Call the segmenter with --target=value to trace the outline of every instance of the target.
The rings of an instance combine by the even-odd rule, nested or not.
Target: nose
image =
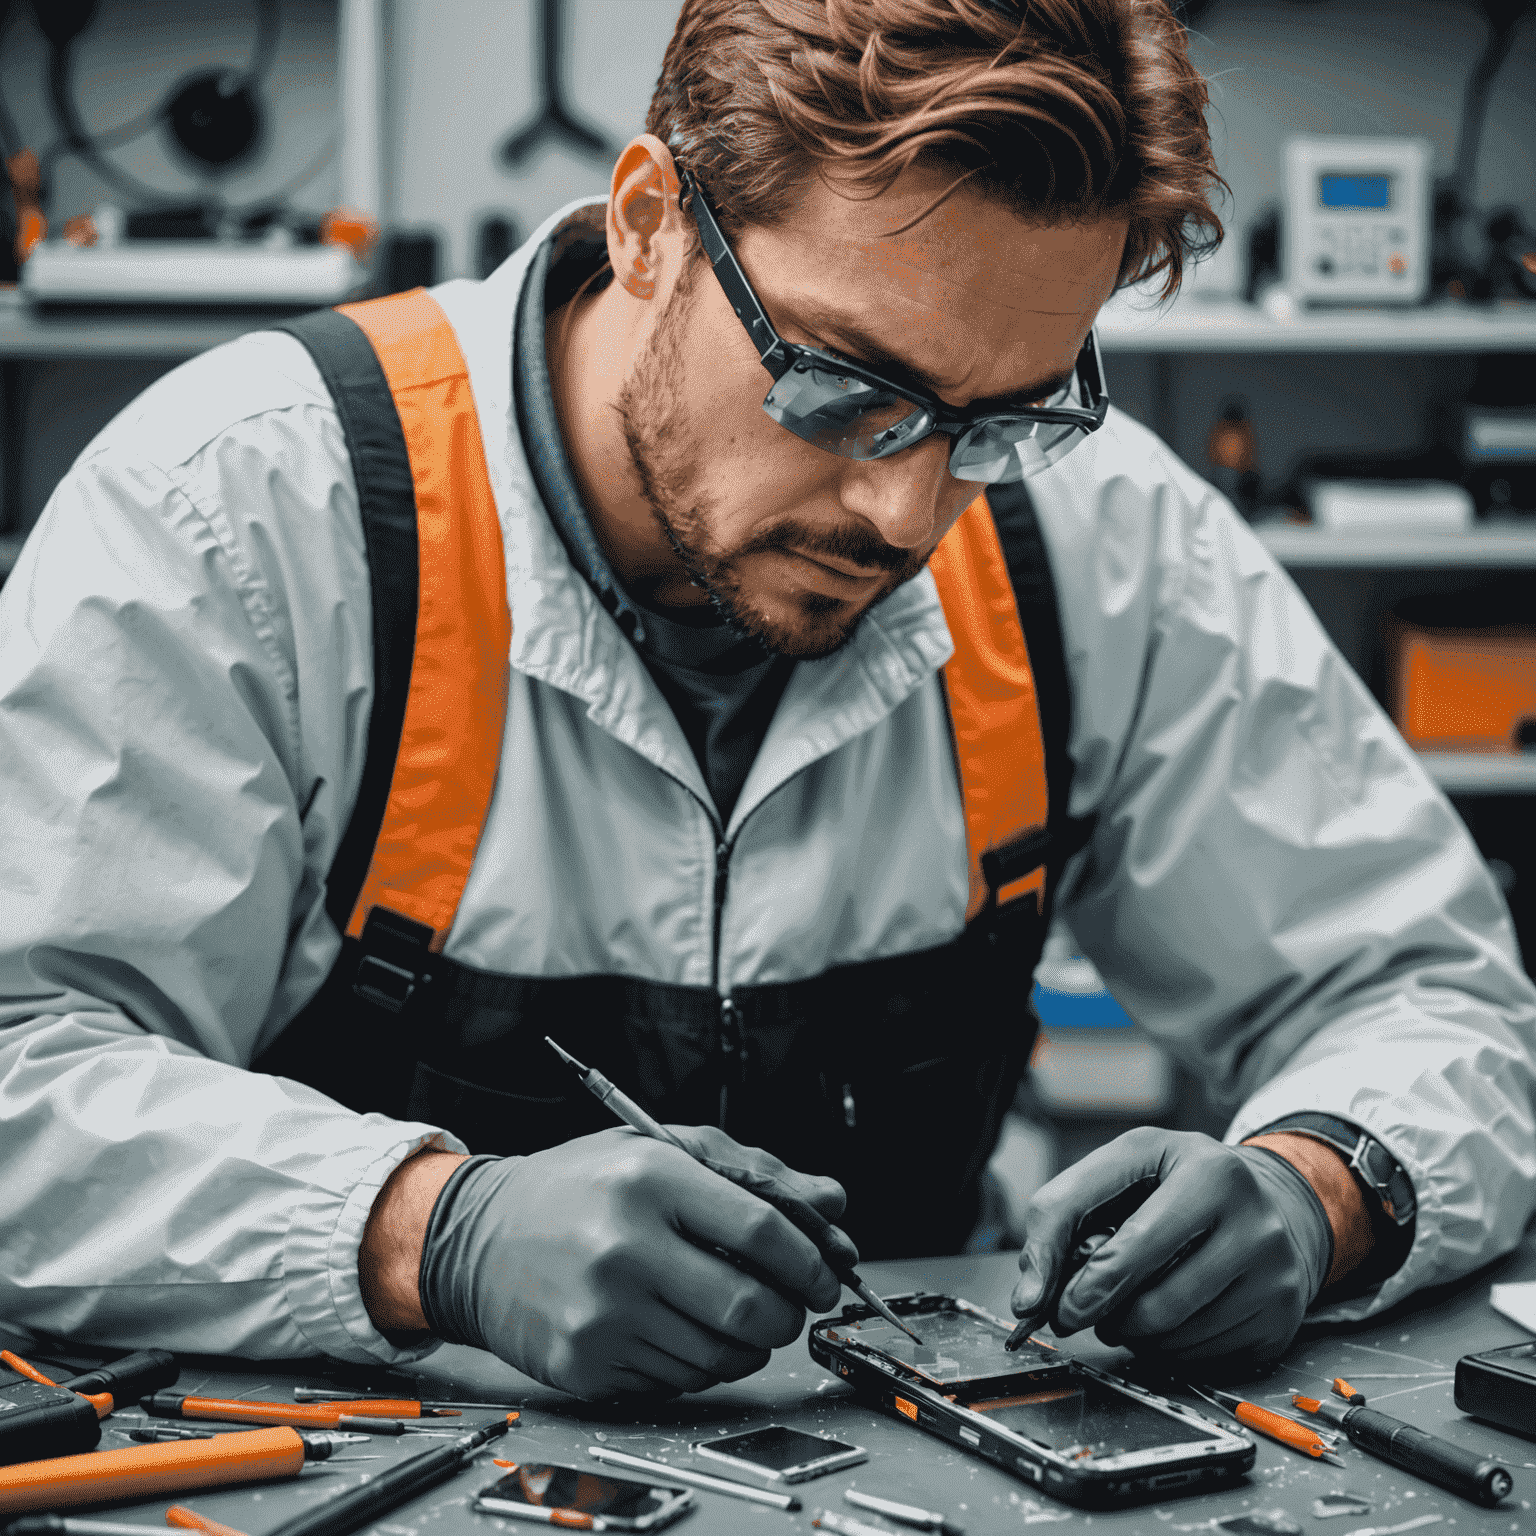
[[[936,541],[952,518],[946,509],[960,495],[956,516],[975,492],[972,486],[969,494],[948,474],[949,437],[936,432],[912,447],[882,460],[848,461],[840,483],[840,502],[847,511],[869,522],[889,545],[906,550],[922,548]]]

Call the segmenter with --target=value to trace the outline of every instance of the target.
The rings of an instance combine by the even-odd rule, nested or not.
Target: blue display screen
[[[1319,179],[1319,191],[1321,206],[1330,208],[1386,209],[1390,204],[1391,177],[1387,175],[1359,174],[1322,174]]]

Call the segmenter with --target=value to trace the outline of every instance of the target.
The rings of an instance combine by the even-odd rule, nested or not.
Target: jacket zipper
[[[719,998],[719,1043],[721,1075],[718,1116],[719,1128],[725,1129],[729,1106],[729,1086],[733,1077],[739,1082],[744,1076],[746,1063],[739,1013],[729,992],[721,990],[721,941],[731,845],[722,838],[716,845],[712,947],[713,987]]]

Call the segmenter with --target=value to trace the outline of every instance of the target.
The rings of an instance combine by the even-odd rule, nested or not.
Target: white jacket
[[[390,1170],[438,1130],[349,1112],[308,1088],[243,1070],[320,985],[338,949],[321,889],[359,781],[371,688],[369,591],[354,487],[335,411],[306,352],[291,337],[265,332],[217,348],[157,382],[92,444],[57,489],[0,598],[0,1311],[10,1326],[95,1342],[260,1356],[408,1360],[370,1325],[357,1285],[356,1251],[372,1199]],[[1237,1110],[1231,1141],[1295,1109],[1326,1109],[1367,1127],[1413,1177],[1419,1211],[1412,1255],[1379,1290],[1328,1315],[1359,1317],[1513,1248],[1536,1199],[1536,993],[1520,968],[1504,904],[1459,821],[1273,561],[1226,503],[1142,427],[1114,411],[1102,430],[1031,486],[1058,583],[1073,697],[1074,815],[1098,815],[1095,839],[1066,872],[1061,911],[1128,1011]],[[733,847],[717,971],[709,921],[719,829],[692,752],[641,661],[568,560],[533,492],[509,398],[512,313],[532,242],[486,281],[435,289],[467,355],[503,533],[512,617],[511,690],[498,791],[447,953],[466,964],[523,974],[617,973],[686,984],[777,982],[945,941],[963,927],[967,867],[958,785],[938,672],[952,646],[928,572],[879,603],[839,654],[798,666],[725,832]]]

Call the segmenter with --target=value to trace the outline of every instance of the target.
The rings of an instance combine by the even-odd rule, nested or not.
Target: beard
[[[785,516],[735,548],[721,548],[710,532],[722,522],[718,503],[704,496],[700,472],[708,451],[682,406],[684,369],[682,338],[686,330],[703,257],[693,253],[619,395],[616,407],[642,496],[687,575],[734,630],[757,641],[772,654],[806,660],[825,658],[847,643],[867,608],[923,569],[928,553],[896,548],[858,523],[830,528]],[[749,555],[774,551],[810,556],[825,555],[889,574],[876,593],[854,610],[847,601],[822,593],[773,591],[780,612],[773,611],[741,581],[740,562]]]

